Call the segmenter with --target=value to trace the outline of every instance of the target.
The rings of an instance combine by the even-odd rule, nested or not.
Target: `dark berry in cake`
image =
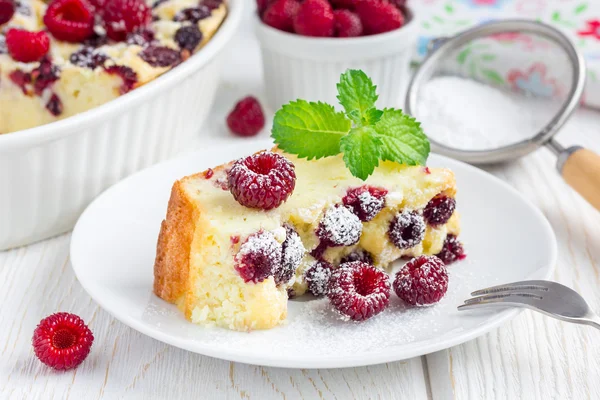
[[[181,50],[188,50],[191,52],[193,52],[202,40],[203,35],[196,24],[188,26],[184,26],[178,29],[175,34],[175,40]]]
[[[214,174],[214,171],[211,167],[204,172],[204,175],[206,179],[210,179],[212,178]]]
[[[33,83],[34,91],[38,96],[42,95],[43,91],[52,85],[56,81],[60,78],[60,69],[50,61],[48,57],[43,57],[41,61],[40,60],[40,65],[31,72],[31,80]]]
[[[6,43],[8,52],[15,61],[23,62],[25,63],[38,61],[48,53],[50,46],[50,41],[47,33],[43,31],[37,32],[31,32],[26,30],[11,28],[6,33]]]
[[[418,213],[414,211],[402,211],[404,212],[397,213],[390,223],[388,232],[388,236],[393,244],[400,249],[407,249],[415,246],[421,243],[425,235],[425,223],[422,216]]]
[[[334,35],[335,23],[335,19],[332,7],[327,0],[304,0],[301,4],[293,19],[294,31],[298,34],[306,36],[321,37],[330,37]]]
[[[308,290],[315,296],[319,297],[327,295],[327,292],[330,278],[334,269],[330,263],[323,261],[317,261],[310,266],[304,273],[304,277],[308,287]]]
[[[152,15],[151,10],[143,0],[107,0],[104,6],[103,18],[106,31],[108,37],[116,41],[123,41],[127,38],[127,34],[135,31],[148,25],[152,19]]]
[[[357,37],[362,35],[363,31],[362,23],[360,19],[357,14],[349,10],[343,9],[338,10],[334,10],[335,26],[334,30],[337,37]]]
[[[133,32],[127,34],[126,43],[143,47],[147,47],[155,42],[155,36],[154,32],[150,29],[146,28],[142,28],[136,30]]]
[[[227,117],[227,125],[232,132],[240,136],[254,136],[265,126],[265,117],[261,106],[258,100],[254,97],[248,96],[239,101]]]
[[[29,89],[31,82],[31,74],[25,72],[17,69],[9,73],[9,79],[16,85],[21,88],[22,92],[26,95],[29,94]]]
[[[181,22],[188,21],[194,23],[192,24],[197,24],[201,20],[207,18],[211,15],[211,11],[208,7],[200,5],[202,6],[187,8],[180,11],[175,15],[173,19],[177,22]]]
[[[71,54],[69,61],[73,64],[85,68],[94,69],[98,67],[102,67],[109,57],[104,54],[96,51],[93,47],[86,46]]]
[[[52,94],[45,107],[52,115],[56,117],[62,114],[63,110],[63,106],[61,101],[59,97],[55,94]]]
[[[137,74],[134,70],[129,67],[125,66],[111,66],[105,69],[106,73],[117,75],[121,77],[123,81],[123,83],[120,89],[121,94],[124,94],[128,92],[133,89],[138,80],[137,78]]]
[[[432,226],[444,224],[450,219],[456,207],[456,200],[443,194],[438,194],[431,200],[429,202],[425,208],[423,214],[427,223]]]
[[[223,2],[223,0],[202,0],[202,5],[206,6],[207,7],[211,10],[213,10],[219,8]]]
[[[16,6],[14,0],[0,0],[0,25],[4,24],[10,20],[14,14],[16,9]]]
[[[361,0],[356,3],[355,9],[361,20],[365,35],[370,35],[382,33],[394,30],[400,28],[404,23],[404,17],[401,11],[394,5],[384,1],[378,0]]]
[[[385,204],[385,197],[388,192],[386,189],[365,185],[363,186],[349,189],[346,195],[342,200],[344,204],[356,214],[361,221],[366,222],[372,220],[383,208]]]
[[[258,283],[263,281],[269,277],[274,275],[277,269],[280,267],[282,258],[282,246],[277,242],[272,233],[262,230],[249,236],[241,246],[239,251],[235,259],[236,263],[235,268],[246,283],[251,282]]]
[[[405,302],[412,305],[426,305],[438,302],[446,293],[448,286],[448,277],[447,270],[442,260],[434,256],[421,256],[411,260],[398,271],[393,282],[393,288],[397,295]]]
[[[293,19],[297,12],[300,6],[300,2],[296,0],[275,0],[269,3],[262,16],[262,19],[264,23],[272,27],[283,31],[290,32],[294,32]]]
[[[88,39],[83,42],[83,45],[86,47],[98,48],[109,43],[109,38],[105,35],[99,35],[95,33],[95,34]]]
[[[154,67],[168,67],[176,65],[181,62],[181,54],[177,51],[168,47],[162,46],[149,46],[139,53],[140,58],[141,58],[149,64]]]
[[[75,43],[82,42],[94,34],[94,17],[90,9],[88,4],[81,0],[53,0],[49,4],[43,19],[45,25],[52,35],[57,39],[68,42]]]
[[[370,265],[362,262],[352,262],[341,265],[338,269],[333,272],[329,281],[328,292],[328,296],[333,307],[342,315],[354,321],[362,321],[370,318],[380,313],[388,306],[390,297],[390,284],[388,276],[386,273]]]
[[[348,263],[349,262],[360,261],[372,265],[374,261],[372,255],[368,252],[364,250],[358,249],[347,255],[341,259],[340,264]]]
[[[448,265],[459,260],[466,258],[466,254],[462,243],[458,239],[455,235],[448,234],[446,238],[441,251],[436,256],[442,260],[446,265]]]
[[[334,205],[327,209],[320,223],[316,233],[321,241],[329,246],[350,246],[356,244],[360,239],[362,232],[362,224],[359,218],[347,208],[341,205]]]
[[[236,201],[245,207],[269,210],[280,206],[292,193],[295,187],[296,177],[294,165],[284,157],[276,153],[265,151],[236,161],[228,172],[228,185],[231,192]]]
[[[286,238],[282,245],[282,261],[280,266],[277,270],[274,277],[276,285],[284,284],[290,281],[290,280],[294,275],[296,270],[299,266],[305,253],[305,249],[300,237],[294,228],[289,225],[285,225],[286,233]]]
[[[67,370],[75,367],[82,363],[89,354],[94,338],[93,334],[83,320],[76,315],[63,312],[59,312],[49,316],[40,321],[33,334],[32,343],[35,354],[40,361],[52,368],[58,370]]]

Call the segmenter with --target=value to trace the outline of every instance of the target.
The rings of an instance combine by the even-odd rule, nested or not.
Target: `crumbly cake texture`
[[[223,0],[219,7],[203,12],[202,19],[182,17],[184,10],[201,6],[203,0],[145,0],[152,10],[153,20],[143,33],[129,35],[126,42],[116,42],[108,40],[102,27],[96,26],[96,36],[83,43],[69,43],[57,40],[50,35],[50,51],[43,62],[22,63],[13,60],[7,52],[4,35],[11,27],[35,31],[44,30],[43,19],[47,6],[42,0],[19,0],[17,9],[11,20],[0,27],[0,134],[13,132],[42,125],[83,112],[108,102],[133,89],[153,80],[190,56],[190,52],[181,48],[174,37],[180,28],[197,24],[203,38],[193,51],[199,51],[214,35],[227,15],[227,1]],[[157,47],[171,49],[176,51],[168,56],[177,61],[167,66],[146,61],[142,55],[145,50]],[[37,85],[34,77],[41,72],[42,76]]]
[[[276,209],[265,211],[247,208],[236,202],[226,186],[229,163],[179,180],[173,186],[166,217],[162,224],[157,246],[157,254],[154,269],[154,293],[165,300],[177,304],[191,322],[206,325],[214,325],[241,331],[272,328],[286,320],[288,292],[301,296],[308,288],[303,273],[317,261],[313,256],[320,242],[316,234],[327,211],[340,204],[348,189],[359,187],[366,184],[387,189],[384,208],[371,220],[363,223],[358,243],[347,246],[328,247],[317,256],[337,267],[341,259],[356,251],[364,250],[371,254],[375,266],[385,268],[402,256],[432,255],[439,253],[448,234],[458,235],[460,230],[458,212],[454,213],[448,222],[434,227],[426,225],[423,242],[410,248],[400,249],[391,242],[387,233],[391,220],[402,211],[413,210],[420,213],[431,199],[440,193],[453,198],[456,193],[454,173],[448,169],[401,165],[383,161],[366,183],[353,177],[345,166],[341,156],[309,161],[273,149],[286,157],[294,164],[297,178],[295,190],[286,202]],[[236,258],[247,238],[258,232],[270,232],[277,242],[282,243],[286,240],[286,226],[292,226],[298,233],[304,247],[303,259],[289,283],[277,285],[272,276],[258,283],[244,281],[236,269]],[[328,218],[327,224],[340,223],[337,213]]]

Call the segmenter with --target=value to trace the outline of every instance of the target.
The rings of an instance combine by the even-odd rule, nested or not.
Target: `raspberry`
[[[436,256],[442,260],[446,265],[448,265],[456,261],[466,258],[466,254],[463,245],[457,238],[455,235],[449,234],[446,238],[441,251]]]
[[[175,34],[175,40],[179,47],[183,50],[188,50],[192,53],[200,43],[203,36],[197,25],[192,25],[190,26],[184,26],[178,29]]]
[[[429,202],[425,208],[423,213],[424,217],[428,224],[433,226],[437,225],[444,224],[449,220],[454,212],[456,205],[455,199],[442,194],[438,194],[431,200]]]
[[[292,32],[294,31],[293,23],[293,19],[299,10],[300,4],[297,0],[275,0],[269,4],[262,16],[262,19],[264,23],[272,27],[283,31]]]
[[[404,23],[404,17],[401,11],[392,4],[378,0],[362,0],[356,4],[356,11],[362,22],[365,35],[370,35],[382,33],[394,30],[400,28]]]
[[[116,41],[124,41],[129,33],[133,32],[138,29],[144,27],[150,23],[152,19],[151,9],[146,4],[143,0],[107,0],[104,6],[103,18],[106,31],[108,37]]]
[[[254,136],[265,126],[265,118],[260,104],[258,100],[252,96],[248,96],[238,102],[229,114],[227,118],[227,124],[230,130],[234,133],[241,136]]]
[[[363,28],[362,23],[360,19],[357,14],[349,10],[343,9],[334,11],[335,23],[335,36],[340,37],[356,37],[361,36],[363,32]]]
[[[275,273],[275,283],[278,285],[287,283],[294,275],[296,270],[300,264],[305,253],[305,249],[300,237],[294,228],[288,225],[285,226],[286,232],[286,238],[282,246],[282,261],[280,266]]]
[[[390,295],[390,285],[388,276],[382,271],[368,264],[358,261],[341,265],[332,275],[329,281],[328,292],[328,296],[333,307],[344,316],[356,321],[362,321],[370,318],[378,314],[384,310],[389,303]]]
[[[125,66],[113,66],[104,69],[107,73],[117,75],[121,77],[123,81],[123,83],[120,89],[121,94],[124,94],[128,92],[133,89],[138,80],[137,78],[137,74],[134,70],[129,67]]]
[[[49,5],[44,16],[43,20],[48,29],[56,39],[73,43],[81,42],[90,37],[94,34],[94,16],[86,4],[80,0],[54,0]]]
[[[73,64],[85,68],[94,69],[98,67],[103,66],[108,59],[107,55],[97,52],[95,52],[93,48],[88,46],[85,46],[78,51],[70,55],[69,61]]]
[[[348,189],[346,196],[342,200],[344,204],[356,214],[361,221],[366,222],[371,220],[383,209],[385,202],[385,197],[388,192],[386,189],[365,185],[360,187]]]
[[[404,211],[397,214],[390,223],[388,231],[388,235],[393,244],[400,249],[407,249],[415,246],[422,242],[425,235],[425,224],[422,216],[416,212],[412,211]]]
[[[334,8],[339,9],[348,9],[353,10],[359,0],[330,0],[330,2]]]
[[[15,12],[16,8],[14,0],[0,0],[0,25],[1,25],[7,22],[11,19]]]
[[[368,251],[358,249],[347,255],[341,259],[340,264],[348,263],[349,262],[360,261],[372,265],[374,260],[373,261],[373,257]]]
[[[31,73],[26,73],[18,69],[13,71],[9,75],[9,79],[22,90],[23,94],[28,95],[29,93],[29,84],[31,84]]]
[[[92,333],[82,319],[73,314],[63,312],[59,312],[51,315],[45,318],[39,323],[34,332],[32,340],[32,344],[36,355],[40,361],[48,366],[58,370],[67,370],[78,366],[89,354],[94,338]]]
[[[213,10],[219,8],[223,2],[223,0],[203,0],[201,4],[207,7],[211,10]]]
[[[434,256],[421,256],[411,260],[400,269],[397,273],[394,280],[393,285],[394,290],[401,299],[411,305],[424,305],[436,303],[445,295],[448,285],[448,277],[447,270],[442,260]]]
[[[403,10],[406,6],[407,0],[386,0],[390,3],[397,7],[398,9]]]
[[[269,210],[280,206],[292,193],[294,189],[296,178],[294,166],[291,162],[281,155],[265,151],[236,161],[228,173],[228,183],[230,190],[237,202],[246,207]]]
[[[137,45],[142,47],[146,47],[152,44],[156,43],[155,38],[155,33],[150,29],[146,28],[142,28],[136,30],[133,32],[127,34],[126,41],[127,44]]]
[[[241,246],[239,251],[235,258],[236,263],[235,268],[246,283],[251,282],[258,283],[263,281],[274,274],[281,264],[282,254],[282,248],[271,232],[266,232],[262,230],[249,236]]]
[[[262,15],[268,6],[273,0],[256,0],[258,14],[262,16]]]
[[[52,95],[46,104],[45,108],[54,116],[56,117],[63,113],[63,105],[60,99],[57,94],[52,94]]]
[[[174,16],[173,21],[179,22],[190,21],[195,25],[201,20],[210,17],[212,11],[208,7],[204,6],[197,6],[199,7],[187,8],[180,11]]]
[[[139,53],[140,58],[141,58],[149,64],[154,67],[168,67],[179,64],[181,61],[181,54],[177,51],[168,47],[162,46],[149,46]]]
[[[16,61],[25,63],[38,61],[49,51],[50,43],[47,33],[43,31],[39,32],[32,32],[24,30],[11,28],[6,32],[6,43],[8,51],[12,58]]]
[[[321,241],[329,246],[350,246],[356,244],[360,239],[362,232],[362,224],[359,218],[355,215],[346,207],[339,205],[334,205],[327,209],[321,221],[317,230],[317,235]]]
[[[34,92],[39,96],[41,96],[45,89],[51,86],[54,82],[58,80],[60,76],[60,69],[50,61],[47,57],[43,57],[40,61],[40,65],[30,72],[30,79],[33,83]]]
[[[293,19],[293,23],[294,31],[298,34],[306,36],[323,37],[331,37],[334,33],[335,20],[332,7],[326,0],[305,0],[300,6],[296,14]]]
[[[306,282],[308,286],[308,290],[315,296],[320,297],[326,295],[327,293],[329,281],[333,271],[333,267],[331,264],[324,261],[317,261],[305,271],[304,276]]]

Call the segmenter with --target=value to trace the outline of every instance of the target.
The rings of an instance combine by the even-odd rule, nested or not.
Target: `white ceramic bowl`
[[[336,88],[341,73],[350,68],[361,69],[367,73],[378,87],[379,98],[378,107],[397,107],[403,104],[403,95],[407,88],[410,75],[410,59],[415,46],[417,34],[417,22],[410,11],[408,21],[402,28],[382,34],[355,38],[319,38],[307,37],[280,31],[265,24],[255,15],[256,30],[262,51],[267,100],[273,110],[279,109],[282,105],[299,98],[311,101],[322,101],[337,105]]]
[[[85,207],[102,191],[129,174],[172,156],[184,148],[199,131],[211,108],[220,77],[220,54],[241,24],[244,4],[249,0],[229,0],[229,14],[216,34],[202,50],[180,65],[157,79],[111,102],[64,120],[22,131],[0,135],[0,250],[27,244],[70,230]],[[143,207],[142,203],[131,207]]]

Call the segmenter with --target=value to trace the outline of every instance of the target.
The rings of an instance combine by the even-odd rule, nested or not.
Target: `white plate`
[[[550,225],[540,212],[506,184],[481,170],[441,156],[431,155],[429,166],[448,166],[456,173],[459,191],[457,201],[462,217],[462,239],[466,244],[469,258],[449,267],[450,287],[441,302],[433,307],[405,308],[393,293],[391,306],[383,313],[365,323],[349,323],[338,320],[328,309],[326,300],[289,301],[288,324],[271,330],[244,333],[198,326],[187,322],[176,308],[153,295],[152,289],[155,248],[160,222],[164,217],[172,183],[181,177],[270,146],[269,143],[241,141],[237,144],[211,148],[147,169],[128,178],[109,189],[92,203],[78,221],[72,237],[71,258],[74,270],[84,289],[106,310],[122,322],[147,335],[169,344],[198,353],[228,360],[268,366],[303,368],[326,368],[360,366],[406,359],[450,347],[484,334],[517,314],[517,309],[460,313],[455,309],[473,290],[500,283],[526,279],[548,279],[556,262],[556,240]]]

